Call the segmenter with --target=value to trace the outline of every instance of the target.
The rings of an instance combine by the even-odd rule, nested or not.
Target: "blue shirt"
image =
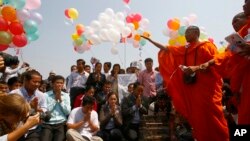
[[[56,124],[65,122],[67,120],[67,116],[68,116],[71,110],[70,101],[70,99],[69,94],[65,93],[66,92],[61,92],[61,96],[62,102],[56,101],[55,96],[55,95],[52,90],[45,93],[47,105],[48,112],[49,110],[51,114],[51,118],[49,122],[46,122],[46,124]]]

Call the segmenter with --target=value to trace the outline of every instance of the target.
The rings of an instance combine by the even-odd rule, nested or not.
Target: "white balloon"
[[[133,23],[128,23],[127,26],[133,31],[135,27]]]
[[[106,29],[101,29],[99,33],[99,36],[101,40],[105,42],[108,41],[108,30]]]
[[[30,19],[34,21],[39,24],[41,24],[43,19],[43,18],[41,14],[37,12],[32,12],[30,15]]]
[[[103,25],[104,24],[106,24],[110,22],[110,19],[108,15],[104,13],[100,13],[98,18],[99,22]]]
[[[86,25],[84,34],[87,39],[89,39],[91,36],[92,35],[95,33],[93,28],[89,26],[87,26]]]
[[[23,22],[30,18],[30,13],[27,9],[23,9],[21,10],[17,10],[17,16],[19,20]]]
[[[183,17],[182,20],[183,20],[183,24],[186,26],[189,26],[190,24],[189,18],[187,17]]]
[[[147,18],[143,18],[140,22],[140,26],[144,28],[147,28],[150,22],[149,21]]]
[[[126,28],[125,26],[122,30],[122,37],[126,37],[125,38],[131,34],[131,29],[130,28],[126,26]]]
[[[196,21],[197,19],[197,15],[195,14],[190,14],[189,17],[188,17],[190,22],[192,23]]]
[[[91,35],[89,39],[90,39],[90,41],[94,44],[92,45],[97,45],[101,43],[101,41],[98,35],[94,34],[92,35]]]
[[[98,21],[95,20],[91,22],[90,27],[91,27],[97,31],[101,28],[101,25],[99,21]]]
[[[116,30],[113,28],[114,29],[109,29],[109,33],[108,36],[109,40],[115,43],[119,43],[121,38],[120,35],[120,33]]]
[[[122,21],[124,21],[125,17],[125,15],[121,12],[117,12],[116,15],[116,19]]]
[[[105,11],[106,14],[112,18],[114,16],[114,12],[113,9],[109,8],[108,7]]]
[[[118,53],[118,51],[117,46],[116,48],[115,46],[111,48],[111,52],[113,55],[117,55]]]
[[[139,48],[140,46],[139,47],[139,42],[134,40],[133,43],[134,48]]]
[[[114,27],[120,32],[122,32],[122,30],[125,26],[125,23],[123,21],[117,20],[113,22]]]

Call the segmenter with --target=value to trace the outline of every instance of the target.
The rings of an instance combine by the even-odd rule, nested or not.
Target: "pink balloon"
[[[38,9],[41,5],[41,0],[26,0],[25,10],[26,9],[31,10]]]
[[[141,21],[142,17],[140,13],[138,13],[134,15],[134,20],[137,22]]]
[[[132,23],[133,21],[133,17],[129,15],[129,16],[126,17],[126,22],[128,23]]]
[[[130,1],[131,0],[123,0],[124,3],[128,4]]]

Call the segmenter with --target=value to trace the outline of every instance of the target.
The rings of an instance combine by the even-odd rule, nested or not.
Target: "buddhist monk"
[[[200,29],[196,26],[189,26],[185,33],[185,38],[189,44],[185,46],[165,46],[159,43],[158,43],[147,37],[141,36],[146,39],[152,43],[157,47],[161,49],[158,55],[158,57],[160,72],[162,75],[170,95],[172,98],[175,109],[187,119],[193,129],[193,134],[194,138],[198,141],[229,141],[229,135],[226,121],[223,114],[221,99],[222,99],[222,93],[221,88],[222,84],[222,80],[220,76],[214,69],[210,68],[200,71],[199,65],[208,61],[212,59],[217,52],[216,46],[210,42],[199,42]],[[189,75],[196,78],[188,78]],[[184,80],[184,74],[186,79]]]

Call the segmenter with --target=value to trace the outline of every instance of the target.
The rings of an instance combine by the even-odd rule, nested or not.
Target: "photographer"
[[[17,94],[10,94],[12,95],[8,95],[2,96],[0,98],[0,140],[3,141],[15,141],[23,135],[32,127],[39,123],[39,114],[37,114],[33,116],[29,116],[30,105],[29,107],[29,105],[23,97]],[[21,126],[20,122],[21,123],[24,122]]]

